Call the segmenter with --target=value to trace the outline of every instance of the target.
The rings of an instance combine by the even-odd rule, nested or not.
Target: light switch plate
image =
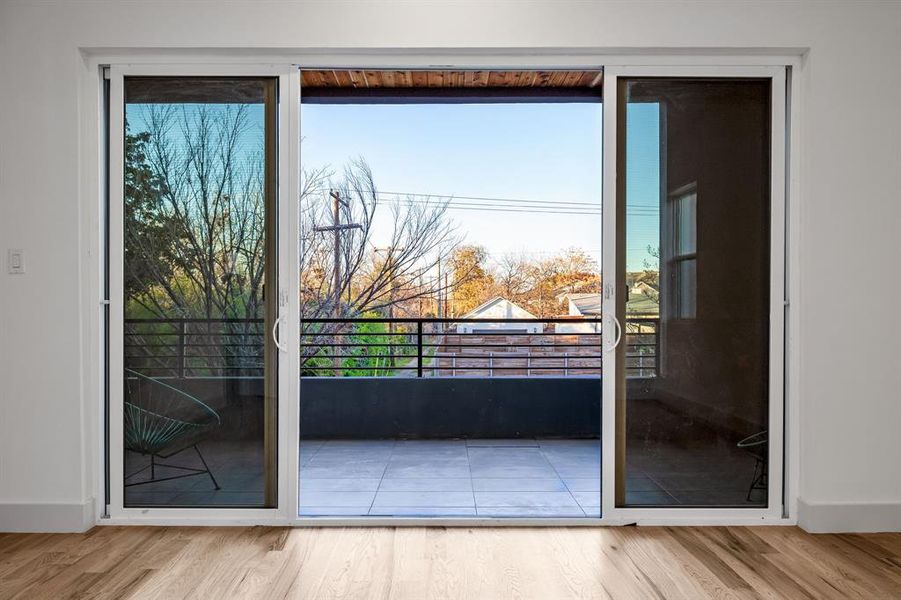
[[[24,251],[21,249],[8,249],[8,274],[25,274],[24,255]]]

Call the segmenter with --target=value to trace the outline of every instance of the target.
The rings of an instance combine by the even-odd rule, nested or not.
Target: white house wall
[[[899,259],[901,140],[901,2],[489,2],[465,2],[101,1],[10,1],[0,3],[0,247],[25,250],[26,275],[0,274],[0,529],[79,529],[91,525],[99,478],[99,351],[94,334],[99,316],[96,265],[99,82],[91,61],[96,53],[138,56],[132,49],[157,52],[161,62],[190,48],[200,60],[216,58],[224,47],[245,51],[240,60],[259,60],[268,53],[291,61],[297,50],[372,49],[412,50],[406,60],[437,64],[442,48],[485,65],[528,47],[533,63],[553,64],[555,53],[674,53],[685,55],[804,55],[793,83],[801,97],[799,163],[793,174],[801,194],[790,209],[799,224],[789,241],[798,249],[798,262],[788,266],[794,282],[789,328],[797,362],[790,365],[789,385],[800,412],[800,519],[810,529],[901,529],[901,464],[897,434],[901,413],[897,381],[901,319],[895,318],[901,282],[896,275]],[[876,280],[885,283],[881,294],[859,295]],[[395,53],[384,58],[384,65],[406,61]]]

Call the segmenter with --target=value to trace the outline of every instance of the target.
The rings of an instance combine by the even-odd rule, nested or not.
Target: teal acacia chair
[[[149,457],[149,464],[125,477],[125,487],[141,485],[207,474],[210,478],[216,490],[221,489],[198,447],[198,443],[222,422],[218,413],[199,399],[165,382],[126,368],[125,374],[124,431],[124,449]],[[203,465],[203,469],[159,462],[166,460],[192,448]],[[183,472],[176,475],[157,477],[158,466]],[[150,469],[150,478],[138,481],[129,481]]]

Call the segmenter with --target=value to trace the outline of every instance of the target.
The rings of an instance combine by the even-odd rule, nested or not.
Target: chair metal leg
[[[746,498],[748,502],[752,501],[751,497],[755,489],[760,489],[765,490],[768,488],[767,475],[767,464],[765,460],[758,458],[755,463],[755,469],[753,478]]]
[[[197,445],[195,444],[193,447],[204,467],[204,468],[211,479],[214,486],[217,491],[221,489],[206,462]]]
[[[208,466],[196,443],[193,447],[203,465],[202,469],[160,462],[155,461],[157,457],[165,460],[170,458],[187,450],[189,446],[167,455],[158,455],[150,454],[150,464],[129,475],[125,476],[125,487],[130,487],[179,479],[205,474],[209,476],[216,490],[220,490],[221,488]],[[157,478],[155,473],[156,467],[164,467],[168,469],[174,469],[187,473]],[[129,479],[149,469],[150,471],[150,479],[142,481],[128,483]]]

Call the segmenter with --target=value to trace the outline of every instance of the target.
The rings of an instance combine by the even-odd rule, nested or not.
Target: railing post
[[[493,377],[493,352],[489,351],[489,377]]]
[[[568,352],[564,352],[564,376],[568,376],[568,367],[569,359]]]
[[[178,334],[178,361],[179,361],[177,373],[178,377],[182,380],[185,376],[185,359],[186,327],[185,320],[183,319],[179,321]]]
[[[423,349],[423,324],[421,319],[417,319],[417,378],[423,378],[423,364],[424,360]]]

